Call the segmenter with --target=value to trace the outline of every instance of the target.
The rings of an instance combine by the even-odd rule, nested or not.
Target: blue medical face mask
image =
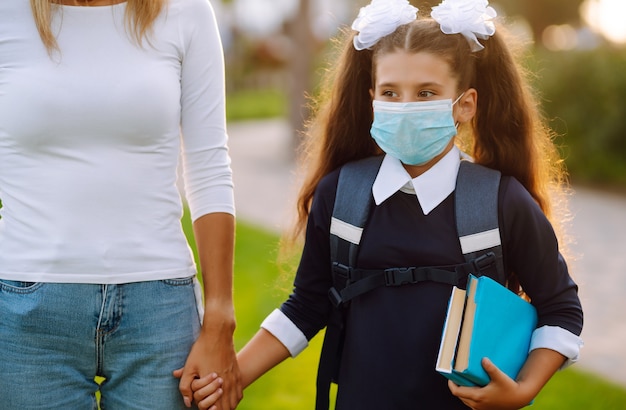
[[[461,98],[462,94],[453,103],[451,99],[402,103],[373,100],[374,119],[371,129],[371,135],[382,150],[389,155],[398,159],[403,163],[409,165],[423,165],[442,153],[457,132],[452,113],[453,105]]]

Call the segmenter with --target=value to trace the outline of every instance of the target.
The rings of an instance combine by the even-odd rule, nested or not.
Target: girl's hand
[[[194,380],[191,385],[193,392],[194,401],[200,410],[215,410],[218,408],[215,405],[221,397],[223,392],[222,387],[223,380],[214,373],[203,378]]]
[[[450,381],[448,383],[451,393],[458,397],[469,407],[475,410],[508,410],[519,409],[530,404],[534,396],[531,392],[526,391],[523,385],[510,378],[496,367],[489,359],[485,358],[482,361],[483,367],[489,376],[491,380],[489,384],[483,387],[469,387],[459,386]]]
[[[199,409],[200,410],[217,410],[216,404],[223,394],[223,390],[222,387],[223,381],[215,372],[199,379],[196,379],[190,384],[193,391],[193,398]],[[183,369],[174,370],[173,375],[178,378],[182,377]]]

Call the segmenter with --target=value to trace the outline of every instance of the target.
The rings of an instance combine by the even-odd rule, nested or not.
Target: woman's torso
[[[9,0],[0,5],[0,195],[4,207],[0,224],[0,277],[33,281],[78,282],[123,282],[184,276],[195,273],[192,257],[180,225],[182,205],[177,186],[177,170],[181,146],[180,142],[182,61],[185,54],[180,2],[174,0],[155,22],[154,35],[140,46],[131,40],[124,22],[125,3],[104,7],[61,7],[54,15],[52,26],[60,48],[48,55],[37,33],[28,2]]]

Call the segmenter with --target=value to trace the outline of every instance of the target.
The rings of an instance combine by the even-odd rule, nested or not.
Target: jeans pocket
[[[13,293],[24,294],[31,293],[38,289],[43,283],[41,282],[15,281],[13,280],[0,279],[0,291],[8,292]]]
[[[194,275],[189,277],[181,278],[165,279],[161,280],[161,282],[167,285],[174,286],[187,286],[193,284]]]

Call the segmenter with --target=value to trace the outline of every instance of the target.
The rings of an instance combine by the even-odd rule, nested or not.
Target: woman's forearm
[[[203,280],[205,305],[205,322],[209,323],[217,318],[228,321],[232,321],[234,325],[233,290],[233,266],[235,231],[235,219],[233,215],[225,213],[211,213],[198,218],[193,225],[201,272]]]

